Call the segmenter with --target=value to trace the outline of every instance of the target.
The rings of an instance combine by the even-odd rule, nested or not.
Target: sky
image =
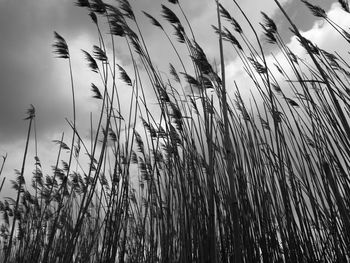
[[[94,81],[95,76],[88,69],[82,53],[80,49],[91,50],[96,43],[96,31],[86,10],[74,5],[72,0],[25,0],[0,0],[0,156],[8,155],[3,174],[10,180],[14,178],[14,169],[20,169],[24,150],[28,121],[24,121],[26,111],[32,103],[36,109],[36,123],[39,157],[50,162],[54,160],[52,152],[57,152],[52,140],[60,138],[62,132],[68,129],[64,118],[71,119],[71,94],[67,61],[55,58],[52,46],[54,41],[53,32],[56,31],[65,38],[69,46],[73,63],[73,70],[77,99],[78,126],[83,127],[88,120],[90,111],[97,111],[97,104],[90,91],[90,83]],[[165,0],[129,0],[141,22],[141,28],[145,36],[154,62],[160,65],[167,65],[176,58],[169,53],[170,46],[166,44],[164,36],[148,22],[141,12],[142,9],[156,18],[163,24],[167,23],[160,17],[161,3],[178,13],[178,8]],[[189,1],[179,0],[194,29],[198,43],[202,46],[209,58],[218,60],[218,42],[210,25],[217,23],[214,0],[195,0]],[[338,40],[326,23],[318,21],[299,0],[280,0],[285,9],[300,30],[319,45],[330,51],[337,50],[345,50],[346,44]],[[261,21],[260,10],[265,12],[274,19],[286,42],[302,56],[303,52],[298,46],[297,42],[291,35],[288,24],[278,10],[273,0],[240,0],[239,2],[254,26],[258,28]],[[339,7],[335,0],[310,1],[325,9],[335,20],[346,28],[350,28],[350,19]],[[229,82],[235,80],[245,89],[246,78],[233,52],[226,52],[227,73]],[[249,37],[253,36],[230,0],[220,1],[246,29]],[[118,49],[117,62],[127,69],[130,65],[130,59],[125,50]],[[265,46],[269,52],[274,52],[271,47]],[[46,168],[47,173],[50,168],[51,162]],[[33,158],[27,161],[34,163]]]

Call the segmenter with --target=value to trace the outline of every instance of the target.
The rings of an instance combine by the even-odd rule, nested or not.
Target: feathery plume
[[[93,93],[94,93],[93,98],[100,99],[102,99],[103,98],[100,91],[99,90],[97,86],[93,83],[91,83],[91,89]]]
[[[321,7],[314,5],[310,4],[309,2],[305,0],[301,0],[310,10],[314,16],[323,18],[327,18],[327,14],[326,13]]]
[[[170,63],[169,65],[170,69],[170,73],[174,78],[176,82],[180,83],[180,79],[176,71],[176,70],[172,64]]]
[[[90,6],[93,11],[100,14],[104,14],[106,11],[106,7],[105,3],[101,0],[91,0],[91,2]]]
[[[124,69],[125,68],[123,68],[119,65],[117,65],[120,72],[121,77],[122,79],[127,85],[132,86],[132,82],[130,78]]]
[[[343,10],[349,13],[350,13],[349,3],[348,0],[338,0],[338,1],[341,6]]]
[[[70,57],[69,52],[68,46],[64,38],[56,32],[54,32],[54,36],[56,40],[56,42],[52,45],[54,48],[54,53],[58,55],[58,58],[62,58],[66,59]]]
[[[175,33],[174,34],[177,38],[178,42],[183,43],[185,43],[185,35],[183,26],[180,24],[174,24],[172,25],[175,30]]]
[[[162,29],[163,31],[163,28],[161,24],[152,16],[144,11],[143,10],[144,15],[150,19],[152,24]]]
[[[236,32],[240,34],[243,32],[241,26],[239,24],[230,14],[221,4],[219,4],[220,12],[221,16],[227,20],[233,25]]]
[[[89,15],[93,21],[96,25],[98,24],[98,20],[96,14],[94,12],[90,12]]]
[[[93,53],[94,57],[99,60],[104,62],[107,61],[107,57],[105,51],[104,51],[99,47],[95,45],[93,46],[93,50],[94,48]]]
[[[181,24],[180,21],[173,11],[164,5],[160,5],[162,6],[162,16],[171,23],[174,24]]]
[[[76,6],[82,7],[86,7],[90,8],[90,4],[88,0],[77,0],[75,3]]]
[[[262,14],[265,27],[273,33],[277,33],[277,27],[275,23],[268,15],[263,12],[260,13]]]
[[[88,65],[92,71],[98,73],[98,66],[95,60],[87,51],[83,50],[81,51],[84,53],[85,57],[88,62]]]
[[[29,109],[27,109],[27,115],[28,115],[25,119],[25,120],[32,119],[35,117],[35,107],[31,104]]]
[[[133,12],[132,8],[130,4],[127,0],[118,0],[118,1],[120,4],[120,8],[124,11],[126,16],[131,19],[134,20],[135,20],[135,16]]]

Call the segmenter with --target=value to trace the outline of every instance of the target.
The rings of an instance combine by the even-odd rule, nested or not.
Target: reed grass
[[[218,24],[213,26],[218,38],[220,69],[214,68],[196,38],[185,12],[178,0],[169,0],[170,6],[162,5],[161,22],[151,14],[143,13],[169,43],[169,47],[179,61],[180,69],[170,63],[169,78],[159,71],[150,54],[136,14],[127,0],[117,0],[115,6],[99,0],[77,0],[76,5],[87,10],[98,33],[97,43],[90,52],[84,50],[83,54],[92,73],[100,76],[101,82],[91,84],[93,96],[100,104],[100,115],[95,124],[91,119],[91,140],[84,139],[76,125],[74,81],[68,45],[62,36],[55,32],[54,52],[60,58],[67,60],[71,82],[73,111],[72,120],[66,119],[73,136],[64,136],[54,142],[57,146],[57,158],[50,175],[44,175],[38,154],[34,155],[35,167],[31,184],[26,183],[23,177],[31,133],[35,131],[35,108],[28,109],[29,126],[22,167],[13,183],[17,198],[5,198],[0,204],[2,218],[0,232],[0,261],[5,262],[78,262],[334,262],[346,262],[350,260],[350,180],[350,155],[349,96],[350,66],[345,58],[321,49],[303,36],[277,0],[276,5],[289,22],[293,32],[311,60],[310,64],[296,56],[283,40],[274,21],[262,12],[263,40],[237,2],[233,0],[231,5],[241,12],[256,39],[249,39],[237,20],[216,0]],[[249,103],[242,98],[239,83],[227,83],[225,57],[228,52],[235,52],[256,89]],[[310,9],[312,14],[328,23],[349,43],[350,33],[331,20],[323,9],[304,0],[305,6]],[[117,53],[114,41],[125,41],[132,63],[128,71],[116,62]],[[263,41],[275,46],[285,61],[275,59],[273,67],[268,62]],[[131,91],[128,113],[122,113],[120,86],[127,86]],[[347,1],[339,1],[343,9],[349,13]],[[151,88],[156,106],[147,99]],[[1,177],[6,159],[4,155],[0,173]],[[68,157],[63,156],[62,151],[68,151]]]

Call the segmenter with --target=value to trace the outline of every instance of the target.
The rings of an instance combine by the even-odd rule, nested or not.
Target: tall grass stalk
[[[4,166],[6,162],[7,157],[7,153],[6,155],[2,156],[2,162],[0,170],[0,176],[3,172]],[[2,178],[2,179],[0,187],[0,194],[3,187],[4,183],[6,179],[6,177]]]
[[[24,190],[23,191],[25,181],[24,176],[25,165],[26,163],[31,132],[33,119],[35,118],[35,110],[33,106],[28,110],[28,117],[25,119],[29,120],[29,123],[27,135],[25,146],[24,155],[21,170],[18,176],[14,182],[16,190],[17,190],[17,194],[14,205],[13,216],[12,224],[8,243],[6,247],[5,252],[4,263],[8,262],[9,257],[10,257],[13,244],[13,240],[18,217],[17,215],[19,212],[19,204],[21,196]]]

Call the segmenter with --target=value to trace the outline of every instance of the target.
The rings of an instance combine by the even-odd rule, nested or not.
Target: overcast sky
[[[47,157],[53,146],[51,140],[58,139],[66,124],[64,118],[71,118],[71,92],[70,88],[67,61],[55,58],[52,52],[53,36],[55,30],[64,37],[69,45],[73,61],[73,68],[77,92],[78,116],[81,120],[88,120],[89,112],[96,109],[96,102],[91,98],[90,85],[93,77],[87,67],[80,49],[91,50],[92,45],[96,43],[96,32],[86,10],[75,6],[71,0],[0,0],[0,151],[0,156],[8,153],[8,161],[5,167],[4,175],[9,179],[13,176],[13,168],[20,169],[24,146],[24,141],[28,122],[23,121],[26,111],[32,103],[37,109],[37,129],[39,141],[39,156]],[[214,0],[179,0],[194,28],[197,40],[204,49],[211,60],[218,56],[217,40],[210,26],[216,23]],[[160,15],[160,4],[165,4],[176,12],[178,8],[165,0],[130,0],[142,22],[142,28],[155,63],[167,65],[170,61],[175,60],[169,53],[170,47],[163,44],[164,38],[160,31],[149,24],[140,11],[145,10],[165,24]],[[326,24],[318,22],[299,0],[285,0],[281,2],[299,28],[330,51],[340,49],[343,44],[337,41],[336,35],[332,36]],[[273,0],[241,0],[241,5],[254,25],[258,27],[261,18],[260,11],[267,13],[277,22],[280,31],[290,45],[298,48],[295,40],[290,39],[289,26],[279,12]],[[316,3],[332,15],[337,22],[349,29],[350,20],[334,1],[328,0],[309,1]],[[244,78],[241,71],[235,67],[236,63],[234,54],[228,52],[226,58],[229,71],[228,78],[242,82],[237,84],[244,85]],[[239,21],[243,21],[234,6],[231,0],[220,1]],[[127,68],[130,61],[121,49],[118,62]],[[51,164],[47,164],[47,173]],[[330,42],[330,36],[334,37]]]

